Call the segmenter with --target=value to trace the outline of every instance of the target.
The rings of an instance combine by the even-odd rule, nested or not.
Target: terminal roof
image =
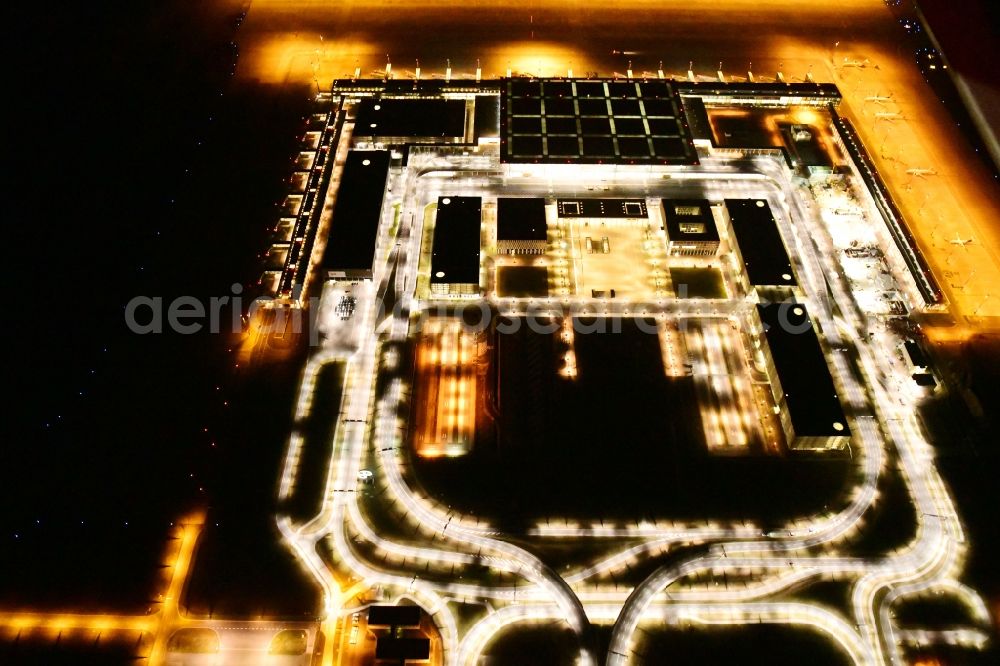
[[[431,283],[458,284],[479,283],[480,238],[482,199],[478,197],[451,197],[443,196],[438,199],[434,232],[431,265]]]
[[[501,159],[506,162],[521,163],[697,164],[698,160],[683,112],[681,100],[670,81],[636,81],[597,79],[523,79],[501,80]]]

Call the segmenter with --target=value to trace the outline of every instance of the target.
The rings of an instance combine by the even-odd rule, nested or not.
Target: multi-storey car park
[[[643,650],[643,628],[660,624],[788,623],[816,630],[856,664],[900,663],[909,648],[941,641],[981,647],[987,642],[988,610],[976,592],[959,582],[966,550],[962,526],[916,419],[916,404],[934,389],[911,317],[943,307],[940,291],[848,122],[837,115],[838,88],[826,83],[694,83],[670,80],[512,79],[489,81],[335,80],[322,122],[329,151],[297,242],[311,251],[274,280],[274,307],[298,309],[307,295],[318,293],[320,342],[306,365],[295,422],[310,418],[317,385],[337,377],[339,408],[319,514],[279,516],[282,535],[325,592],[326,659],[475,664],[498,641],[533,625],[567,628],[579,663],[627,663]],[[966,621],[946,630],[899,625],[893,615],[897,605],[928,594],[949,596],[965,608]],[[893,477],[904,485],[914,529],[898,543],[876,544],[866,526],[888,509],[879,496]],[[295,496],[304,447],[321,445],[292,434],[282,474],[281,499]],[[844,590],[839,597],[814,592],[824,585]]]

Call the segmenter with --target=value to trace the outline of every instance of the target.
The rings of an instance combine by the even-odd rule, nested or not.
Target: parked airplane
[[[880,104],[884,104],[892,101],[892,94],[888,95],[875,95],[867,96],[865,99],[866,102],[872,102]]]

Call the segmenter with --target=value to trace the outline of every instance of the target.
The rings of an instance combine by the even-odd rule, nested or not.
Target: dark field
[[[0,582],[0,608],[6,610],[23,609],[55,611],[66,610],[146,614],[159,590],[161,564],[164,560],[169,532],[169,523],[157,524],[136,513],[129,524],[93,519],[82,523],[47,522],[21,532],[0,550]]]
[[[553,621],[544,624],[536,625],[515,626],[497,634],[495,639],[488,645],[483,654],[490,664],[497,666],[569,666],[575,664],[580,647],[575,634],[562,622]]]
[[[19,318],[6,375],[20,393],[20,406],[4,413],[3,440],[19,444],[0,447],[0,465],[9,473],[0,490],[0,606],[145,611],[170,525],[193,506],[210,508],[201,554],[225,569],[219,577],[205,560],[195,565],[194,605],[199,607],[199,575],[221,591],[229,583],[242,588],[232,607],[267,608],[272,593],[285,605],[301,604],[301,577],[271,531],[277,465],[288,431],[298,365],[257,378],[234,372],[229,335],[136,335],[125,328],[122,305],[136,295],[206,298],[230,294],[233,282],[251,299],[265,245],[308,108],[305,88],[232,82],[240,2],[169,2],[76,6],[18,22],[30,49],[48,45],[24,70],[31,80],[22,90],[25,108],[14,107],[23,131],[10,148],[21,166],[11,218],[31,217],[33,223],[18,226],[15,240],[24,247],[44,247],[47,268],[39,271],[35,257],[19,256],[14,268],[37,276]]]
[[[58,641],[30,639],[10,639],[6,635],[0,641],[0,662],[6,666],[123,666],[138,663],[137,657],[148,653],[150,645],[132,641],[85,638],[68,636]]]
[[[673,663],[700,664],[745,663],[766,663],[772,666],[846,666],[852,662],[838,646],[823,635],[809,629],[769,624],[759,624],[740,627],[714,625],[706,628],[688,626],[681,628],[640,627],[640,638],[635,650],[637,656],[634,660],[635,664],[654,665]],[[742,661],[738,655],[746,655],[750,661]]]
[[[214,472],[217,490],[201,540],[186,597],[186,605],[191,613],[230,616],[265,614],[296,618],[313,617],[319,610],[319,593],[279,539],[274,517],[277,510],[277,482],[291,425],[300,362],[279,366],[266,366],[246,374],[234,402],[233,441],[239,444],[224,451]],[[301,489],[302,510],[308,513],[308,505],[315,502],[313,469]]]
[[[640,625],[631,663],[653,666],[672,664],[737,664],[765,663],[780,666],[846,666],[850,662],[837,646],[821,635],[808,630],[776,625],[760,624],[746,627],[718,625],[707,628],[690,626],[678,627]],[[501,633],[483,652],[491,666],[571,666],[576,663],[579,644],[573,632],[560,621],[535,625],[515,625]],[[611,632],[610,625],[594,626],[594,650],[599,660],[604,658]]]
[[[295,430],[304,437],[291,495],[281,509],[299,522],[306,522],[317,514],[321,508],[331,459],[343,392],[344,368],[342,363],[330,363],[320,369],[313,396],[312,408],[303,423],[296,424]]]

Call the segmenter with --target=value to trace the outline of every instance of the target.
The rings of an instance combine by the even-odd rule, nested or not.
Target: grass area
[[[330,363],[323,366],[318,372],[310,411],[302,423],[296,424],[298,432],[302,435],[303,440],[291,494],[282,509],[298,521],[306,521],[316,515],[321,508],[339,420],[345,369],[343,363]]]
[[[302,630],[282,630],[272,638],[269,648],[268,653],[272,655],[276,655],[293,656],[305,654],[308,643],[308,636],[306,631]]]
[[[669,655],[670,663],[687,664],[766,663],[770,666],[835,666],[848,665],[850,661],[837,645],[824,636],[809,629],[770,624],[735,626],[720,625],[708,628],[701,626],[667,627],[641,624],[631,663],[639,665],[665,664],[665,655]]]
[[[808,603],[818,603],[841,613],[849,617],[853,611],[851,600],[852,583],[841,580],[818,580],[797,591],[794,595],[795,599],[804,601]]]
[[[544,624],[519,626],[515,625],[498,633],[495,638],[485,649],[483,654],[487,663],[498,666],[571,666],[575,664],[580,649],[578,639],[572,630],[562,621],[554,621]]]
[[[526,298],[531,297],[545,298],[549,296],[548,283],[548,272],[546,268],[541,266],[499,266],[497,270],[497,292],[500,297]]]
[[[221,645],[219,636],[215,630],[208,628],[180,628],[170,636],[167,647],[168,651],[174,652],[207,654],[219,652]]]
[[[593,564],[623,549],[638,544],[641,540],[623,539],[605,540],[564,538],[554,539],[526,539],[512,538],[507,541],[524,548],[538,557],[547,565],[560,572],[570,571]]]
[[[384,538],[396,540],[402,542],[419,541],[426,537],[421,537],[415,525],[392,503],[386,486],[378,485],[365,486],[360,490],[358,500],[362,514],[377,533]]]
[[[709,299],[725,299],[727,296],[723,278],[721,272],[714,268],[688,267],[670,267],[670,272],[674,293],[680,298]]]
[[[879,481],[879,496],[875,504],[866,514],[859,530],[859,534],[850,545],[850,552],[855,555],[866,557],[882,556],[897,548],[901,548],[914,539],[917,531],[917,516],[902,475],[890,467],[890,471],[884,473]]]
[[[445,602],[455,617],[457,626],[462,634],[487,615],[487,607],[479,603],[464,603],[453,600]]]
[[[937,594],[903,599],[893,606],[897,624],[903,628],[910,627],[932,629],[944,629],[952,627],[975,625],[969,610],[955,595],[946,594]]]
[[[390,239],[395,237],[398,231],[401,212],[401,202],[392,204],[393,212],[393,220],[388,231],[389,237]]]

